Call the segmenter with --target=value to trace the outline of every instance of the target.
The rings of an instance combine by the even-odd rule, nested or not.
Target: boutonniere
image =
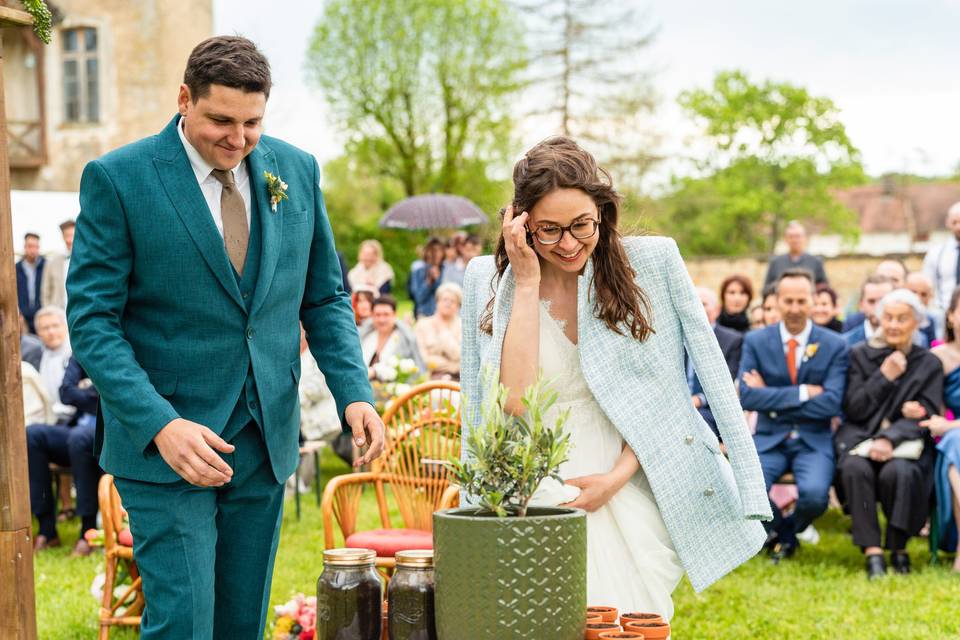
[[[806,346],[804,357],[804,362],[814,357],[819,347],[819,343],[811,343]]]
[[[271,211],[276,212],[279,202],[289,199],[286,191],[288,187],[287,183],[283,181],[280,177],[274,175],[268,171],[264,171],[264,175],[267,185],[267,189],[270,196]]]

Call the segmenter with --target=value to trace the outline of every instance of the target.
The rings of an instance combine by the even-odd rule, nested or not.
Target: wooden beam
[[[0,586],[0,638],[14,640],[36,640],[34,576],[31,537],[32,523],[29,505],[29,491],[20,363],[19,324],[13,250],[10,181],[3,79],[2,39],[0,39]],[[0,13],[0,19],[8,19],[9,8]]]
[[[34,22],[32,16],[25,11],[2,6],[0,6],[0,28],[4,27],[21,26],[31,26]]]

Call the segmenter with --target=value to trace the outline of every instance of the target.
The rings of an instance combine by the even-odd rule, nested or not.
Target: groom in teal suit
[[[350,304],[345,292],[313,156],[260,132],[271,83],[268,62],[250,41],[237,37],[214,37],[199,44],[190,55],[178,98],[179,114],[158,134],[114,151],[86,165],[81,182],[81,208],[67,284],[69,325],[74,353],[101,393],[97,443],[101,466],[114,477],[130,521],[146,602],[141,631],[142,639],[262,639],[279,530],[284,483],[298,464],[299,403],[298,398],[300,322],[336,401],[338,411],[358,446],[369,446],[357,465],[378,457],[383,445],[383,426],[374,409]]]

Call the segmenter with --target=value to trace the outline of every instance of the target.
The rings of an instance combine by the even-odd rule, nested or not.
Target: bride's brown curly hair
[[[517,214],[531,211],[538,201],[555,190],[567,188],[579,189],[592,198],[600,213],[599,240],[592,254],[594,265],[593,283],[596,293],[594,312],[612,331],[644,341],[653,333],[650,304],[646,294],[635,282],[635,273],[626,255],[618,225],[621,197],[614,187],[609,172],[598,166],[593,156],[569,137],[555,136],[537,144],[515,165],[513,173],[514,188],[513,211]],[[509,262],[502,233],[498,239],[494,258],[497,271],[491,283],[491,290],[495,293],[497,283],[504,273]],[[492,335],[493,297],[480,317],[480,331]],[[501,222],[505,212],[500,211]]]

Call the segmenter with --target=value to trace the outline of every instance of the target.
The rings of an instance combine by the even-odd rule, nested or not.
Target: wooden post
[[[9,163],[3,81],[2,35],[0,30],[0,638],[14,640],[36,640],[35,599],[32,548],[32,523],[29,505],[29,491],[22,397],[19,340],[19,324],[13,250]],[[32,18],[26,12],[0,7],[0,27],[32,25]]]

